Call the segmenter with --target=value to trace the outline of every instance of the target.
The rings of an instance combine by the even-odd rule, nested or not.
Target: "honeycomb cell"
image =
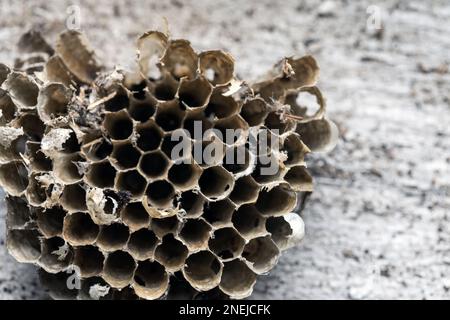
[[[247,239],[251,239],[257,236],[262,235],[266,233],[265,224],[265,219],[259,211],[252,205],[243,205],[233,214],[232,221],[234,227],[238,230],[241,235]]]
[[[147,261],[149,260],[140,262],[139,263],[133,279],[135,292],[140,297],[144,299],[156,299],[160,297],[167,291],[169,283],[169,276],[165,270],[164,266],[155,261]]]
[[[6,244],[9,251],[12,256],[18,261],[22,263],[36,263],[41,255],[41,245],[39,239],[40,235],[38,231],[34,230],[18,229],[20,230],[9,230],[7,236]]]
[[[238,233],[234,228],[224,228],[215,231],[209,242],[209,249],[224,261],[226,261],[240,256],[245,245],[245,241]]]
[[[78,270],[82,278],[87,278],[96,276],[101,274],[103,267],[105,258],[103,254],[102,254],[97,247],[88,245],[89,246],[81,246],[75,247],[74,252],[74,265],[78,267]]]
[[[178,91],[178,95],[179,99],[188,109],[205,108],[207,104],[212,93],[212,87],[210,83],[206,79],[202,77],[197,77],[196,79],[190,80],[182,79]]]
[[[42,268],[48,272],[55,273],[60,272],[66,269],[72,262],[73,254],[63,238],[57,237],[51,237],[53,238],[44,239],[41,244],[41,256],[39,260],[39,264]]]
[[[139,170],[149,178],[157,178],[165,175],[169,166],[169,160],[164,154],[159,151],[156,151],[144,154],[140,160],[139,165]]]
[[[83,211],[87,209],[86,202],[86,194],[85,185],[78,183],[66,185],[63,190],[60,200],[61,205],[70,212],[79,211]]]
[[[247,261],[249,266],[255,273],[259,274],[270,271],[274,267],[277,262],[279,255],[279,250],[275,244],[268,236],[253,239],[245,245],[244,251],[242,255]]]
[[[129,138],[133,131],[133,123],[126,111],[122,110],[122,111],[111,113],[106,114],[103,124],[106,132],[111,139],[118,140],[123,140]]]
[[[96,244],[102,251],[109,252],[118,250],[123,249],[127,242],[130,236],[129,228],[121,223],[115,223],[105,226],[103,226],[98,237]]]
[[[252,203],[256,201],[258,197],[259,193],[260,187],[256,182],[251,176],[245,176],[236,180],[232,193],[230,195],[230,200],[237,205],[240,205],[248,203]]]
[[[200,291],[205,291],[210,290],[214,288],[219,285],[221,278],[223,265],[217,258],[216,256],[209,251],[201,251],[191,254],[187,259],[185,265],[183,269],[183,274],[187,281],[196,289]]]
[[[203,217],[204,217],[206,221],[216,228],[228,226],[231,224],[232,217],[235,207],[228,198],[220,201],[212,202],[205,204]]]
[[[72,245],[76,246],[89,245],[94,244],[99,234],[99,226],[94,223],[88,213],[77,212],[68,215],[65,217],[63,227],[63,237]]]
[[[126,171],[120,172],[119,171],[116,183],[116,188],[129,192],[133,197],[139,198],[144,192],[147,186],[147,182],[145,178],[136,170],[130,170]]]
[[[148,94],[143,97],[145,98],[141,100],[134,98],[132,99],[128,110],[131,117],[133,120],[143,123],[150,119],[155,113],[157,105],[157,100],[153,97]]]
[[[45,237],[49,238],[59,236],[61,236],[63,228],[64,219],[67,213],[64,209],[59,206],[55,206],[50,208],[45,209],[39,208],[37,211],[37,224],[40,230]]]
[[[210,239],[211,235],[211,230],[212,230],[211,226],[202,219],[189,219],[185,223],[181,229],[179,236],[183,243],[188,247],[190,251],[196,251],[200,249],[206,249],[208,244],[208,240]]]
[[[234,184],[234,180],[231,174],[222,167],[217,166],[215,167],[211,167],[204,170],[199,180],[199,186],[202,193],[208,198],[215,201],[220,200],[228,196],[231,192]]]
[[[120,170],[124,170],[136,167],[139,161],[141,155],[140,151],[135,148],[130,142],[120,142],[114,144],[113,151],[111,155],[111,162]]]
[[[170,132],[179,128],[181,128],[185,115],[185,111],[183,106],[176,100],[172,100],[174,101],[163,102],[159,104],[157,114],[156,112],[155,120],[159,127],[166,132]]]
[[[222,277],[220,284],[220,288],[224,293],[228,295],[233,299],[242,299],[250,296],[253,290],[253,287],[256,282],[256,274],[248,268],[246,264],[238,259],[229,262],[225,262],[224,265]]]
[[[199,177],[201,173],[201,169],[198,165],[194,164],[186,164],[182,163],[180,164],[176,164],[171,167],[168,172],[168,177],[169,181],[173,184],[176,189],[181,191],[188,190],[193,188],[197,185]]]
[[[116,90],[115,93],[114,97],[105,102],[105,110],[111,112],[116,112],[129,107],[130,103],[129,95],[125,89],[121,87]]]
[[[159,180],[149,184],[146,191],[148,202],[152,205],[157,208],[162,208],[167,207],[171,205],[174,199],[175,195],[175,191],[173,186],[168,182],[164,180]]]
[[[208,104],[205,110],[205,113],[207,117],[215,118],[220,119],[224,118],[229,117],[239,112],[239,105],[237,101],[233,97],[229,96],[224,96],[222,90],[223,89],[216,89],[211,96]]]
[[[182,193],[179,201],[181,206],[181,209],[185,210],[185,217],[188,218],[196,218],[200,216],[203,212],[203,208],[205,204],[206,200],[199,192],[195,192],[191,190]]]
[[[243,119],[247,122],[250,127],[259,126],[263,124],[268,114],[268,110],[269,110],[268,106],[264,100],[260,98],[251,98],[253,99],[246,100],[243,105],[240,113]]]
[[[132,233],[127,246],[128,251],[136,260],[140,260],[142,261],[148,259],[153,258],[155,249],[158,244],[159,240],[158,239],[153,231],[147,228],[143,228]]]
[[[107,283],[116,288],[123,288],[130,284],[133,279],[134,273],[136,269],[136,263],[134,259],[127,253],[123,251],[116,251],[109,254],[106,259],[104,265],[102,276]]]
[[[130,202],[122,209],[121,214],[121,218],[126,225],[133,231],[142,228],[150,226],[150,217],[141,202]]]
[[[152,121],[149,121],[143,124],[139,124],[136,128],[137,141],[136,143],[138,148],[143,152],[150,151],[157,149],[160,145],[162,140],[163,134],[158,126]]]
[[[174,238],[173,234],[167,234],[162,239],[162,243],[158,245],[155,251],[155,259],[163,265],[170,272],[174,272],[179,270],[184,266],[185,260],[188,255],[189,251],[187,247],[180,241]]]
[[[92,163],[88,169],[85,176],[88,183],[93,186],[100,188],[104,188],[113,187],[116,174],[116,169],[111,165],[109,161],[102,161],[100,162]]]

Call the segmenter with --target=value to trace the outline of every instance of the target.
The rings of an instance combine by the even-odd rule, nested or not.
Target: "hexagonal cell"
[[[206,249],[208,245],[208,241],[211,235],[211,230],[212,230],[211,226],[202,219],[193,220],[195,219],[190,219],[186,221],[181,230],[179,236],[185,245],[186,244],[190,251],[196,251],[200,249]]]
[[[30,223],[31,223],[34,218],[34,213],[28,204],[25,198],[21,197],[16,197],[7,195],[5,198],[7,211],[6,221],[9,228],[14,229],[16,228],[21,229]]]
[[[22,128],[25,134],[31,141],[35,141],[39,142],[42,138],[45,130],[45,126],[41,119],[35,114],[29,113],[25,113],[20,116],[18,120],[17,125]]]
[[[309,148],[302,142],[299,135],[295,133],[292,133],[285,138],[283,143],[282,150],[287,153],[288,159],[284,163],[289,166],[296,165],[300,165],[304,164],[304,159],[306,154],[310,152]]]
[[[272,239],[276,244],[280,250],[285,250],[291,247],[301,241],[304,236],[305,232],[304,227],[304,223],[300,216],[296,213],[289,213],[288,215],[279,217],[272,217],[268,218],[266,224],[266,229],[272,234]]]
[[[185,162],[190,162],[189,160],[191,153],[191,142],[186,133],[184,129],[177,129],[171,133],[166,134],[163,139],[161,147],[161,151],[170,159],[176,163]]]
[[[162,138],[163,134],[160,129],[153,121],[149,121],[144,124],[139,124],[136,128],[137,142],[137,147],[141,150],[145,152],[154,150],[158,148],[161,143]]]
[[[39,269],[39,275],[40,283],[48,290],[51,297],[56,300],[73,300],[77,298],[78,292],[75,286],[68,286],[68,283],[72,284],[76,281],[71,281],[69,278],[73,277],[73,273],[67,272],[66,271],[57,273],[49,273],[42,269]]]
[[[169,161],[165,155],[159,151],[152,151],[152,152],[144,154],[141,158],[139,163],[139,167],[140,171],[150,178],[155,178],[160,177],[165,175],[169,166]]]
[[[77,137],[75,132],[71,129],[70,130],[68,137],[62,145],[62,147],[59,151],[66,154],[71,154],[80,151],[80,144]]]
[[[120,87],[115,91],[115,96],[104,103],[105,105],[105,110],[111,112],[115,112],[128,108],[130,101],[127,91],[124,88]]]
[[[215,89],[212,94],[210,98],[209,102],[205,110],[206,117],[216,118],[220,119],[228,117],[238,113],[240,107],[237,101],[231,96],[223,96],[223,89]]]
[[[144,192],[146,188],[147,183],[144,177],[136,170],[131,170],[127,171],[119,172],[116,183],[116,188],[120,190],[125,190],[131,193],[132,197],[140,197]]]
[[[244,238],[249,239],[262,235],[266,234],[265,225],[265,219],[257,209],[252,205],[243,205],[233,214],[232,221],[233,225],[239,232]]]
[[[99,228],[92,220],[88,213],[78,212],[67,215],[64,220],[63,231],[63,237],[72,245],[76,246],[85,245],[89,245],[95,243],[99,233]]]
[[[133,231],[141,228],[148,227],[150,223],[150,217],[141,202],[130,202],[125,206],[121,212],[121,218],[126,225]]]
[[[235,185],[231,194],[230,195],[230,200],[234,202],[235,204],[240,205],[247,203],[252,203],[256,201],[258,197],[260,186],[256,182],[251,176],[244,176],[235,181]]]
[[[36,206],[40,206],[44,204],[44,203],[47,199],[47,188],[48,188],[45,183],[42,183],[40,179],[41,175],[40,174],[32,173],[30,177],[29,182],[27,189],[25,193],[30,205]]]
[[[286,119],[277,111],[273,111],[269,113],[265,119],[265,126],[270,130],[276,134],[279,135],[294,129],[295,127],[295,121],[290,119]]]
[[[199,165],[204,168],[213,166],[217,166],[221,165],[226,151],[226,147],[219,138],[212,138],[211,140],[195,141],[193,145],[192,152],[192,156],[195,161]]]
[[[245,247],[242,255],[247,261],[249,266],[255,273],[260,274],[270,271],[274,267],[277,262],[279,255],[279,250],[275,244],[269,236],[252,239]]]
[[[231,173],[235,175],[239,175],[239,174],[244,172],[249,169],[254,161],[254,157],[244,145],[237,146],[231,147],[227,149],[222,163],[224,168]]]
[[[87,143],[82,146],[82,150],[84,154],[90,160],[95,161],[99,161],[104,159],[110,155],[113,149],[112,143],[105,138],[99,138]]]
[[[174,234],[178,231],[180,222],[177,217],[178,216],[173,216],[171,217],[159,219],[156,218],[152,220],[151,228],[154,232],[159,238],[162,238],[168,234]]]
[[[136,294],[140,297],[144,299],[156,299],[160,297],[167,291],[169,283],[169,277],[165,270],[164,266],[155,261],[142,261],[144,262],[139,262],[133,279],[134,281],[134,287]]]
[[[177,79],[184,77],[193,78],[196,73],[198,65],[198,57],[190,45],[189,41],[179,39],[181,40],[171,40],[168,45],[164,54],[161,60],[165,68]]]
[[[303,142],[308,146],[308,148],[314,152],[327,152],[332,150],[336,145],[338,141],[339,135],[339,130],[335,123],[325,118],[322,119],[314,120],[307,123],[303,123],[298,125],[297,130],[301,137]]]
[[[85,188],[83,184],[75,183],[76,184],[67,185],[64,187],[61,198],[60,197],[60,202],[63,207],[70,212],[79,211],[83,211],[87,209],[86,202],[86,192]]]
[[[235,207],[228,199],[225,199],[220,201],[208,203],[205,206],[204,211],[203,218],[214,227],[217,228],[231,225],[231,221],[232,217]]]
[[[223,273],[220,285],[220,288],[224,293],[228,295],[233,299],[242,299],[247,297],[251,295],[254,286],[256,282],[256,274],[248,268],[246,264],[238,259],[228,262],[224,263]]]
[[[132,256],[125,252],[121,251],[116,251],[109,254],[105,262],[103,270],[103,277],[105,281],[113,287],[118,288],[123,288],[130,284],[133,278],[134,273],[136,268],[136,263]]]
[[[218,260],[216,256],[209,251],[200,251],[189,256],[186,261],[185,266],[183,269],[183,274],[188,282],[196,289],[200,291],[205,291],[210,290],[214,288],[219,285],[222,273],[222,263]]]
[[[199,192],[195,192],[191,190],[182,193],[179,201],[181,205],[181,208],[185,210],[187,212],[186,213],[185,217],[190,218],[196,218],[200,216],[203,212],[203,207],[205,203],[206,199]]]
[[[277,181],[281,181],[282,178],[286,170],[281,166],[280,166],[278,161],[276,157],[272,156],[258,156],[256,159],[256,164],[252,174],[251,174],[255,181],[261,184],[270,184]]]
[[[116,169],[107,161],[102,161],[100,162],[92,163],[89,167],[85,175],[88,183],[95,187],[102,188],[113,187],[116,174]]]
[[[40,117],[45,121],[49,121],[53,119],[58,117],[67,115],[68,110],[68,106],[73,93],[71,89],[60,83],[51,83],[42,88],[37,100],[37,109]]]
[[[146,191],[148,202],[153,206],[157,208],[163,208],[171,206],[173,202],[175,195],[175,191],[172,185],[168,182],[164,180],[159,180],[149,184]]]
[[[246,100],[243,105],[240,113],[243,118],[251,127],[258,126],[263,124],[268,114],[268,106],[264,100],[260,98],[251,98],[253,99]]]
[[[63,155],[54,158],[53,163],[53,171],[56,177],[64,183],[71,184],[76,182],[80,180],[83,176],[83,164],[85,164],[85,160],[80,153],[74,153],[72,154]]]
[[[157,100],[149,94],[146,94],[143,100],[132,99],[129,110],[130,117],[139,122],[145,122],[151,118],[155,113],[157,104]]]
[[[8,230],[6,242],[9,253],[20,263],[34,263],[38,260],[41,255],[41,246],[39,238],[41,236],[37,230],[25,230]]]
[[[183,266],[185,262],[187,256],[189,252],[186,246],[180,241],[174,238],[172,234],[167,234],[169,235],[164,236],[160,245],[158,245],[155,251],[155,259],[163,265],[168,271],[173,272],[180,270]]]
[[[186,164],[183,163],[179,164],[174,164],[168,172],[168,179],[177,189],[182,191],[190,189],[196,186],[198,180],[201,173],[201,169],[198,165],[194,164]]]
[[[282,184],[273,188],[269,191],[263,190],[260,193],[256,205],[257,209],[265,216],[280,216],[287,213],[291,212],[295,208],[297,201],[296,193],[286,184]]]
[[[39,172],[43,172],[51,171],[53,167],[52,160],[45,155],[41,150],[41,146],[39,142],[28,141],[26,145],[26,153],[27,157],[30,161],[30,168],[34,171]]]
[[[118,140],[123,140],[129,138],[133,131],[133,124],[128,114],[125,110],[113,113],[107,113],[104,120],[103,125],[107,133],[111,139]]]
[[[199,58],[199,65],[200,71],[212,84],[217,85],[223,85],[228,83],[233,78],[234,68],[234,60],[229,54],[222,51],[213,50],[211,51],[207,51],[200,53]]]
[[[135,148],[130,142],[118,142],[114,144],[113,151],[111,155],[111,159],[110,161],[120,169],[123,170],[136,167],[139,161],[141,155],[140,151]]]
[[[73,264],[79,268],[80,277],[84,278],[93,277],[98,275],[102,272],[104,264],[105,259],[104,255],[100,252],[98,248],[94,246],[89,245],[87,246],[79,246],[74,249],[74,260]]]
[[[153,89],[153,93],[156,98],[160,101],[169,101],[174,99],[176,95],[178,87],[178,82],[172,75],[165,73],[163,73],[163,77],[162,79],[155,82]]]
[[[56,273],[65,270],[70,264],[72,260],[73,256],[71,249],[63,239],[59,237],[54,237],[52,238],[45,239],[42,241],[41,248],[42,254],[39,260],[39,264],[42,268],[48,272]]]
[[[245,241],[238,233],[234,228],[224,228],[215,231],[209,242],[209,249],[213,252],[220,258],[224,261],[232,259],[240,256],[245,245]]]
[[[213,120],[206,116],[204,110],[196,110],[188,113],[185,119],[183,124],[183,128],[189,133],[190,138],[198,141],[202,141],[204,133],[209,129],[213,128]]]
[[[291,168],[284,177],[285,181],[289,183],[293,190],[299,192],[313,192],[313,179],[304,166],[297,166]]]
[[[214,201],[222,199],[228,196],[231,192],[234,185],[234,180],[232,175],[222,167],[218,166],[214,166],[216,167],[211,167],[204,170],[199,180],[199,186],[202,193],[209,199]]]
[[[178,91],[178,96],[180,101],[189,109],[202,108],[206,107],[207,104],[212,93],[212,87],[208,80],[203,77],[198,77],[192,80],[182,79]]]
[[[2,113],[2,117],[0,119],[0,124],[3,125],[8,123],[12,121],[15,117],[16,111],[17,111],[17,107],[16,106],[7,92],[6,90],[0,89],[0,109]]]
[[[170,132],[176,129],[181,128],[183,120],[185,116],[185,108],[176,100],[171,100],[173,101],[163,102],[159,104],[157,112],[155,118],[156,123],[166,132]]]
[[[7,163],[0,165],[0,182],[3,187],[8,194],[15,196],[19,196],[27,187],[29,182],[28,179],[28,171],[24,164],[20,161],[14,161]]]
[[[107,252],[119,250],[123,248],[126,244],[130,236],[130,232],[128,227],[120,223],[114,223],[107,226],[103,226],[101,230],[98,238],[96,243],[100,249]]]
[[[228,145],[239,144],[245,141],[247,135],[248,125],[245,121],[240,115],[233,115],[233,116],[226,118],[221,119],[217,121],[214,128],[217,132],[218,138]]]
[[[45,209],[39,208],[37,211],[37,224],[39,229],[44,236],[48,238],[59,236],[62,234],[64,219],[67,213],[64,209],[59,206],[55,206],[50,208]]]
[[[159,241],[154,232],[147,228],[143,228],[139,230],[132,233],[127,246],[128,252],[137,260],[144,260],[148,259],[153,258],[155,249]]]

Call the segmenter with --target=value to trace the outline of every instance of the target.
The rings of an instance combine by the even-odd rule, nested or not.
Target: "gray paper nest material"
[[[295,207],[312,189],[313,181],[306,168],[305,157],[309,152],[331,150],[337,138],[335,125],[325,118],[325,101],[315,84],[318,76],[318,65],[312,56],[283,59],[264,80],[250,85],[234,78],[234,60],[229,54],[216,50],[197,54],[186,40],[170,40],[163,32],[149,31],[138,39],[138,60],[135,70],[106,72],[83,35],[73,30],[61,34],[53,50],[37,32],[28,32],[19,43],[24,55],[14,69],[0,64],[1,97],[0,158],[0,182],[7,194],[7,245],[10,252],[19,262],[37,264],[40,268],[41,280],[55,298],[110,299],[197,297],[245,298],[251,294],[257,276],[268,272],[274,267],[282,251],[298,243],[304,237],[304,224]],[[191,134],[188,150],[205,149],[216,143],[225,156],[243,146],[246,162],[232,166],[221,158],[211,164],[198,163],[191,152],[182,159],[173,159],[171,137],[175,133],[192,133],[194,121],[200,121],[203,126],[224,132],[228,129],[242,129],[243,134],[231,143],[213,135],[198,138]],[[277,139],[281,149],[254,150],[244,144],[251,129],[269,129],[271,139]],[[310,116],[306,107],[297,104],[295,98],[300,92],[315,96],[319,109]],[[267,155],[274,158],[279,167],[275,174],[264,175],[262,157]],[[73,289],[68,285],[72,270],[77,270],[81,283]]]

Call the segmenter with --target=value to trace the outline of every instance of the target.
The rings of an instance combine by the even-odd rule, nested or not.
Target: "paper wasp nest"
[[[109,72],[102,66],[82,35],[72,30],[61,34],[54,49],[35,31],[24,35],[18,44],[22,54],[13,67],[0,64],[0,183],[7,195],[7,248],[19,262],[39,265],[41,280],[54,298],[105,299],[245,298],[250,295],[258,275],[266,273],[274,267],[282,251],[302,240],[305,227],[299,214],[306,195],[312,191],[312,179],[306,170],[305,155],[312,151],[323,151],[332,148],[337,135],[336,126],[324,117],[325,110],[324,99],[315,85],[319,69],[311,56],[283,59],[265,81],[249,84],[234,79],[234,63],[231,56],[221,51],[194,52],[187,40],[171,40],[159,32],[146,32],[138,41],[138,58],[136,72],[117,69]],[[279,147],[253,148],[247,139],[252,131],[258,135],[268,130],[268,140],[278,142]],[[319,107],[312,116],[304,106],[296,103],[298,94],[312,95]],[[184,137],[188,151],[176,157],[174,136]],[[213,160],[205,163],[193,156],[213,147]],[[213,134],[197,136],[194,131],[199,122],[203,129],[216,129]],[[275,172],[264,174],[265,158],[277,164]],[[226,157],[241,152],[244,160],[239,163],[226,161]],[[241,129],[240,133],[230,140],[225,138],[228,129]],[[78,278],[71,278],[75,271]]]

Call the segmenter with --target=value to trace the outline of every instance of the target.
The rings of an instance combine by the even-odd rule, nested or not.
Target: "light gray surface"
[[[450,298],[450,75],[448,70],[450,46],[450,7],[447,1],[339,1],[319,18],[319,1],[154,1],[54,1],[44,0],[24,2],[22,7],[18,1],[0,0],[0,61],[12,62],[11,50],[18,36],[31,26],[39,26],[52,40],[64,26],[69,4],[79,3],[81,10],[81,26],[99,52],[99,56],[110,63],[130,64],[134,56],[133,40],[142,32],[163,25],[162,16],[168,19],[172,36],[190,39],[197,50],[223,48],[234,55],[238,75],[245,79],[254,79],[285,55],[313,53],[321,66],[320,86],[328,100],[330,117],[338,122],[342,138],[337,148],[328,155],[310,157],[308,162],[316,177],[316,190],[307,208],[305,219],[307,234],[302,245],[285,253],[272,273],[259,279],[253,298],[270,299],[341,299]],[[32,267],[20,265],[6,255],[4,245],[4,218],[0,222],[0,299],[43,298],[45,294],[36,284],[37,280]],[[368,5],[377,5],[382,9],[384,30],[378,37],[366,29]]]

